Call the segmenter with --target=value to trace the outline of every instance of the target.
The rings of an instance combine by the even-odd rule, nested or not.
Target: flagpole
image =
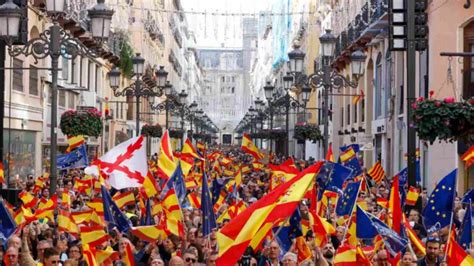
[[[448,247],[449,243],[450,239],[451,241],[452,227],[454,218],[454,205],[451,209],[451,217],[450,222],[448,235],[448,239],[446,243],[446,247]],[[443,261],[446,261],[447,254],[448,250],[448,248],[446,248],[444,254]],[[456,197],[456,193],[453,193],[453,197],[452,200],[453,206],[454,204],[455,198]],[[457,174],[456,172],[455,180],[454,183],[456,187],[457,185]]]

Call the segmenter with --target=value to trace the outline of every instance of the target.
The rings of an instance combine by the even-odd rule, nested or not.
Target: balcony
[[[369,42],[388,27],[388,0],[368,0],[366,4],[362,8],[355,18],[337,38],[337,41],[335,55],[335,59],[332,66],[339,70],[344,69],[346,65],[350,62],[350,56],[355,49],[365,48],[367,43]]]
[[[147,16],[144,20],[143,18],[143,23],[145,30],[153,41],[157,41],[160,46],[164,46],[165,42],[164,36],[159,27],[157,22],[150,12],[148,12]]]

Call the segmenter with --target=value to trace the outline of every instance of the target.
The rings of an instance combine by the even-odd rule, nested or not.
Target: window
[[[377,58],[375,78],[374,82],[375,98],[374,97],[375,105],[375,113],[374,118],[376,119],[381,118],[382,114],[382,99],[383,95],[382,88],[382,62],[381,58],[382,56],[380,53]]]
[[[225,76],[222,76],[221,79],[222,82],[225,83]]]
[[[69,92],[68,99],[68,109],[74,109],[75,107],[75,97],[76,97],[75,93],[71,92]]]
[[[63,58],[62,61],[62,69],[61,71],[62,77],[67,83],[69,80],[69,60],[67,58]]]
[[[350,116],[351,114],[350,113],[351,107],[350,109],[350,104],[348,104],[346,110],[347,108],[347,125],[350,125],[350,120],[351,122]]]
[[[38,96],[38,70],[35,66],[31,65],[30,64],[29,77],[29,94],[33,95]]]
[[[354,111],[353,122],[356,123],[358,122],[358,104],[355,104],[354,107]]]
[[[66,107],[66,91],[64,90],[58,90],[58,105],[62,107]]]
[[[231,89],[231,93],[234,94],[235,92],[235,87],[232,87]]]
[[[365,122],[365,98],[362,98],[361,101],[361,122]]]
[[[344,125],[344,107],[341,107],[341,115],[340,119],[341,117],[341,121],[340,124],[342,128]]]
[[[235,78],[236,77],[232,76],[232,82],[235,82]]]
[[[13,90],[19,91],[23,92],[23,61],[15,58],[13,60]]]
[[[469,98],[474,97],[474,57],[467,57],[462,61],[464,61],[463,82],[463,98]],[[474,21],[467,25],[464,29],[464,51],[474,53]]]

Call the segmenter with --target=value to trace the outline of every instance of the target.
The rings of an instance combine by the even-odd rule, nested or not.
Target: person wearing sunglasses
[[[197,265],[198,260],[197,256],[193,250],[189,249],[188,249],[184,251],[183,258],[185,262],[185,265],[190,266]]]
[[[55,266],[60,265],[61,261],[60,260],[60,254],[58,250],[54,248],[46,248],[44,251],[44,261],[43,265],[46,266]]]
[[[417,261],[417,265],[422,266],[437,266],[441,265],[440,253],[441,241],[439,237],[438,237],[431,236],[426,239],[426,256]]]

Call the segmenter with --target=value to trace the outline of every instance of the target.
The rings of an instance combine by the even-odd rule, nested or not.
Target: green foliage
[[[184,132],[183,130],[179,129],[169,129],[169,134],[170,138],[180,139],[183,138]]]
[[[302,125],[296,125],[294,131],[294,138],[300,141],[310,140],[314,143],[323,139],[322,135],[319,129],[319,126],[314,124],[306,124]]]
[[[120,53],[120,62],[119,67],[122,72],[123,75],[130,78],[133,74],[133,64],[132,59],[134,55],[134,52],[132,48],[128,42],[124,41],[121,48]]]
[[[162,135],[162,127],[158,124],[154,125],[146,125],[142,126],[141,133],[142,136],[149,137],[160,138]]]
[[[450,142],[461,140],[468,143],[474,143],[474,99],[461,102],[455,102],[453,98],[447,98],[443,100],[426,99],[420,98],[410,107],[413,109],[413,114],[414,124],[409,126],[413,126],[416,130],[420,139],[427,141],[433,144],[435,140]]]
[[[102,131],[103,123],[102,124],[101,113],[97,109],[93,109],[80,114],[74,110],[70,110],[63,113],[61,117],[60,126],[61,130],[65,135],[72,136],[82,135],[91,136],[97,137],[101,135]]]

